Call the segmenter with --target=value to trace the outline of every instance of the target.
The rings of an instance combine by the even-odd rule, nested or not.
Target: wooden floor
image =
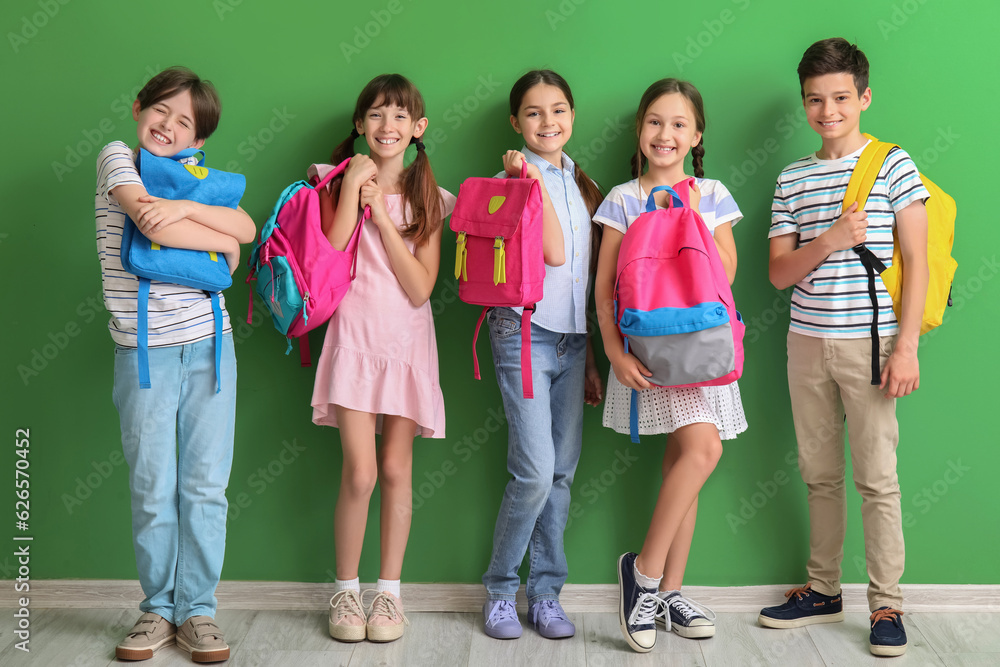
[[[309,667],[323,665],[411,665],[423,667],[540,665],[544,667],[604,667],[634,665],[696,665],[741,667],[751,665],[878,665],[1000,665],[1000,613],[912,613],[904,617],[910,644],[903,658],[875,658],[868,652],[868,618],[866,613],[847,613],[845,622],[788,630],[765,629],[757,626],[755,612],[720,613],[716,638],[690,641],[661,631],[651,654],[635,654],[623,641],[615,613],[570,613],[577,626],[577,636],[566,640],[545,640],[528,626],[519,640],[497,641],[484,635],[480,614],[422,612],[409,614],[411,624],[401,640],[388,644],[341,644],[328,637],[326,615],[312,611],[264,611],[220,610],[217,620],[233,650],[229,665],[261,667]],[[0,666],[35,665],[50,667],[80,667],[116,665],[114,647],[138,616],[138,611],[117,609],[43,609],[32,612],[30,654],[15,649],[10,620],[0,623]],[[172,645],[159,651],[153,660],[135,664],[154,666],[193,664],[187,655]]]

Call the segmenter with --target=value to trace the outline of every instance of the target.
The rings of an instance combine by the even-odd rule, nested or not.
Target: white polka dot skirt
[[[695,423],[713,423],[718,429],[722,440],[733,439],[748,428],[737,381],[728,385],[690,388],[654,387],[638,392],[639,406],[638,423],[640,436],[669,433],[683,426]],[[629,434],[632,390],[620,384],[612,369],[609,374],[603,417],[603,425],[620,433]]]

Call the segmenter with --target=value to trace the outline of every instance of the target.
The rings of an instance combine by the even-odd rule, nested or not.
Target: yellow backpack
[[[956,202],[923,174],[918,174],[930,197],[925,203],[928,221],[928,244],[927,255],[929,271],[929,282],[920,333],[924,334],[942,323],[945,308],[951,305],[951,288],[958,262],[951,256],[954,239],[954,228],[956,216]],[[875,314],[872,325],[873,347],[873,384],[879,384],[877,344],[877,302],[874,290],[874,272],[878,272],[892,300],[893,309],[898,320],[901,314],[902,285],[905,274],[897,231],[893,230],[894,247],[891,267],[886,268],[863,244],[854,248],[869,271],[869,290]],[[871,140],[862,153],[849,181],[843,204],[843,211],[857,200],[859,210],[863,210],[867,199],[888,153],[897,145],[879,140],[868,134],[863,135]]]

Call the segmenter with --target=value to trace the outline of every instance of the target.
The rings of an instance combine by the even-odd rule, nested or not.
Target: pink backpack
[[[335,249],[322,231],[319,191],[348,166],[349,158],[334,168],[315,184],[299,181],[287,187],[281,194],[252,249],[248,262],[249,272],[246,283],[256,280],[255,291],[270,311],[275,328],[288,338],[287,355],[291,350],[291,338],[300,338],[300,358],[303,366],[310,366],[307,332],[327,322],[346,293],[356,274],[357,249],[364,222],[371,214],[367,206],[344,252]],[[253,300],[251,295],[247,321],[251,323]]]
[[[645,211],[628,227],[619,251],[615,289],[616,322],[625,340],[625,351],[630,352],[654,374],[649,380],[654,385],[668,387],[698,387],[730,384],[741,376],[744,362],[743,338],[745,327],[735,305],[730,285],[711,233],[700,216],[687,206],[692,177],[674,185],[677,189],[659,185],[650,192]],[[633,442],[638,442],[638,395],[633,389],[630,428]],[[667,209],[655,209],[654,194],[666,190],[670,196]]]
[[[520,178],[468,178],[461,186],[449,225],[457,237],[455,276],[459,283],[459,298],[466,303],[484,306],[476,325],[473,341],[474,378],[480,379],[479,363],[475,348],[482,323],[490,307],[524,307],[521,322],[521,356],[523,396],[533,398],[530,349],[530,318],[536,303],[541,300],[545,273],[542,245],[542,198],[538,182],[526,177],[526,164],[522,164]]]

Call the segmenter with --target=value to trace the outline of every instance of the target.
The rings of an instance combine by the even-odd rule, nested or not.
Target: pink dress
[[[318,364],[311,403],[314,423],[337,427],[335,406],[376,414],[376,433],[382,433],[382,415],[398,415],[417,422],[416,435],[431,438],[445,438],[445,417],[443,396],[439,383],[438,358],[434,325],[430,300],[415,308],[394,274],[378,228],[369,219],[360,235],[356,278],[328,324],[322,351]],[[402,229],[410,212],[403,210],[402,195],[385,195],[388,216]],[[456,197],[439,187],[444,203],[444,217],[451,213]],[[404,237],[407,247],[413,252],[413,241]]]

